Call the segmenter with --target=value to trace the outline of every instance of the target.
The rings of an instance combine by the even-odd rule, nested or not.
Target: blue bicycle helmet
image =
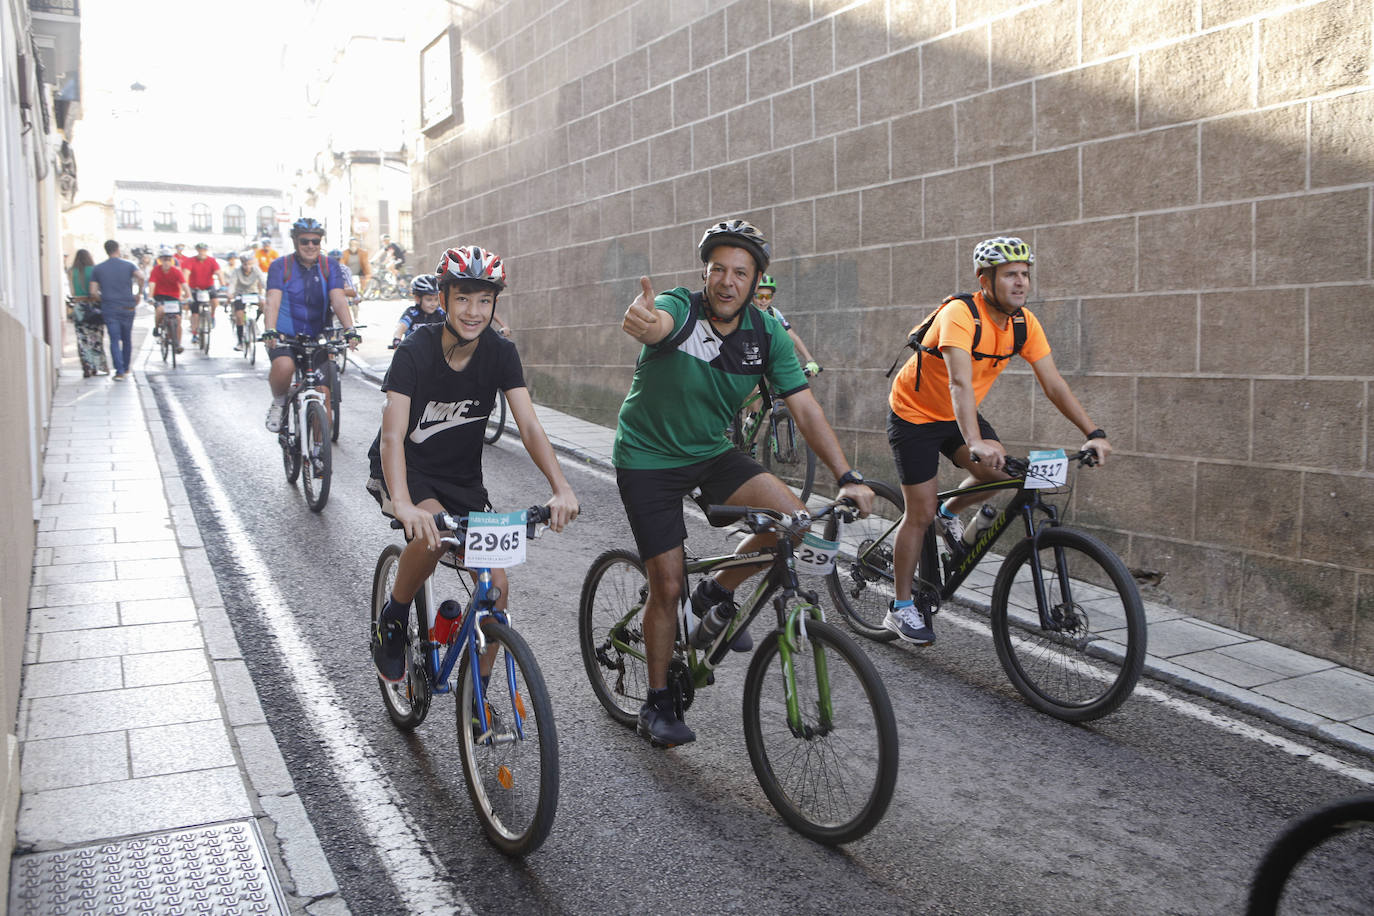
[[[294,241],[301,233],[308,232],[317,232],[323,237],[325,233],[325,228],[320,222],[312,217],[302,217],[293,222],[290,232],[291,237]]]

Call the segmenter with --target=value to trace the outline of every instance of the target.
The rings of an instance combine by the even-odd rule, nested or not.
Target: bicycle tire
[[[257,337],[257,324],[256,319],[246,319],[244,332],[245,344],[245,356],[251,366],[255,365],[256,359]]]
[[[504,393],[498,391],[496,398],[496,403],[493,408],[492,415],[500,417],[494,421],[489,418],[488,425],[483,437],[486,444],[493,444],[501,438],[505,428],[507,406]]]
[[[456,721],[465,780],[475,810],[490,841],[506,855],[526,855],[538,848],[546,839],[554,821],[559,793],[559,762],[557,734],[550,697],[532,650],[518,632],[492,618],[481,623],[489,647],[497,646],[496,657],[485,693],[490,735],[476,733],[480,727],[475,711],[475,682],[470,654],[465,653],[460,671]],[[515,676],[514,693],[507,677]],[[517,711],[522,723],[516,727]]]
[[[304,422],[301,427],[301,444],[300,459],[302,467],[302,481],[306,500],[310,509],[318,514],[328,502],[332,475],[332,452],[329,417],[325,405],[320,401],[312,398],[306,402]]]
[[[210,336],[214,326],[214,308],[209,308],[206,315],[203,315],[200,324],[199,341],[202,354],[208,357]]]
[[[1374,793],[1361,793],[1325,804],[1299,815],[1287,822],[1266,851],[1255,871],[1247,903],[1246,916],[1273,916],[1292,909],[1279,909],[1286,890],[1294,891],[1311,912],[1332,913],[1348,912],[1369,913],[1374,897],[1368,878],[1369,855],[1374,849]],[[1324,846],[1329,840],[1351,838],[1357,860],[1345,880],[1328,866],[1328,857],[1340,854],[1335,846]],[[1301,887],[1289,886],[1294,874],[1305,863],[1315,866],[1312,876],[1297,875],[1297,882]],[[1363,895],[1359,900],[1349,899],[1347,892]],[[1337,909],[1343,904],[1353,908],[1349,910]]]
[[[648,587],[646,570],[637,553],[626,549],[614,549],[602,553],[592,563],[582,585],[579,606],[578,632],[582,658],[594,695],[615,721],[630,728],[637,726],[639,710],[647,698],[648,684],[647,664],[644,658],[643,609]],[[613,630],[627,646],[638,648],[638,655],[616,647],[613,642]],[[633,608],[634,614],[620,624]]]
[[[1067,722],[1087,722],[1116,710],[1132,692],[1143,668],[1147,639],[1145,614],[1136,584],[1124,564],[1105,544],[1086,533],[1066,526],[1042,529],[1037,543],[1025,537],[1010,550],[998,571],[991,602],[991,626],[998,657],[1013,685],[1034,708]],[[1045,632],[1035,607],[1012,608],[1012,592],[1035,594],[1029,565],[1034,545],[1040,550],[1047,588],[1060,600],[1049,613],[1066,621],[1068,630]],[[1054,558],[1061,557],[1068,571],[1068,582],[1062,581]],[[1109,631],[1124,633],[1125,645],[1120,647],[1118,634],[1107,640],[1098,636]]]
[[[834,514],[827,518],[824,533],[825,539],[839,541],[841,545],[835,568],[826,578],[827,587],[833,602],[850,628],[860,635],[879,642],[887,642],[897,638],[897,634],[882,625],[895,594],[893,583],[893,542],[895,531],[887,535],[886,530],[904,514],[904,502],[900,491],[881,481],[869,479],[864,482],[873,490],[875,497],[870,515],[842,526]],[[913,589],[919,586],[914,580]]]
[[[767,422],[762,464],[768,470],[785,481],[798,481],[800,485],[800,498],[804,504],[812,493],[816,467],[816,456],[798,430],[789,410],[785,407],[775,408],[772,416]]]
[[[300,433],[300,427],[299,402],[293,401],[284,412],[283,421],[287,423],[286,436],[279,435],[279,443],[282,450],[284,468],[288,484],[295,484],[301,470],[301,454],[296,438]]]
[[[174,333],[171,348],[171,360],[172,368],[176,369],[178,360],[177,359],[181,330],[179,321],[174,328]]]
[[[172,348],[168,338],[168,327],[164,324],[161,335],[159,338],[161,354],[161,358],[164,364],[168,362],[169,354]]]
[[[406,679],[394,684],[377,677],[384,705],[389,717],[396,726],[404,730],[412,730],[424,721],[430,708],[432,693],[428,679],[423,669],[420,629],[423,611],[419,606],[412,608],[407,630]],[[403,548],[395,543],[384,548],[378,559],[373,576],[369,645],[382,609],[391,595],[400,558]]]
[[[804,734],[795,734],[787,720],[786,699],[779,654],[781,631],[775,630],[762,640],[752,659],[745,682],[743,712],[745,741],[754,770],[768,800],[791,827],[811,839],[829,846],[851,842],[869,833],[885,814],[894,792],[899,762],[897,726],[887,691],[870,658],[835,626],[808,618],[804,624],[812,651],[801,647],[792,653],[798,703],[803,704]],[[834,720],[826,724],[822,711],[818,676],[825,669]],[[860,748],[857,739],[868,736],[873,746]],[[839,659],[847,664],[848,675],[842,674]],[[791,785],[799,777],[803,785]]]
[[[339,427],[341,396],[340,383],[337,364],[331,359],[325,362],[323,369],[326,385],[330,391],[329,395],[331,431],[331,442],[337,442],[339,437]]]

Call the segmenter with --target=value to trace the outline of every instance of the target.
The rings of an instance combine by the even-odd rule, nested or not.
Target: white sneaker
[[[959,516],[947,517],[937,510],[935,518],[940,530],[946,539],[948,545],[953,549],[961,549],[965,547],[963,541],[964,525]]]
[[[905,641],[921,646],[927,646],[935,643],[932,616],[929,612],[924,612],[913,606],[894,610],[891,606],[883,621],[885,628],[894,632]]]
[[[265,424],[268,431],[274,433],[280,432],[282,425],[285,410],[285,406],[274,403],[269,406],[266,418]]]

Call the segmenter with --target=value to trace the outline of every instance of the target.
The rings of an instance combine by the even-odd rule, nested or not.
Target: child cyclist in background
[[[771,275],[765,274],[760,278],[754,297],[754,305],[761,310],[774,316],[782,324],[794,346],[805,375],[811,377],[822,371],[822,367],[816,362],[807,348],[783,314],[773,303],[776,294],[777,282]]]
[[[482,471],[485,421],[503,391],[527,452],[552,488],[550,526],[558,532],[579,513],[577,501],[533,408],[516,348],[491,327],[496,300],[506,284],[505,266],[498,256],[475,245],[449,249],[438,262],[437,285],[443,320],[418,327],[398,346],[383,384],[386,397],[381,429],[369,452],[371,475],[367,488],[386,514],[402,522],[408,542],[400,558],[395,583],[374,629],[370,646],[379,677],[394,684],[406,678],[406,635],[413,597],[435,568],[440,555],[440,533],[432,516],[441,511],[455,516],[490,509]],[[492,584],[500,589],[497,608],[506,609],[509,590],[504,569],[492,569]]]
[[[393,332],[393,339],[389,348],[394,350],[406,338],[422,325],[444,323],[446,314],[440,303],[439,280],[435,275],[425,274],[414,279],[410,288],[416,302],[403,312]]]

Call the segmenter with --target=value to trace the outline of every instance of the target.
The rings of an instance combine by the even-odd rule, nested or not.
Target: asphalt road
[[[819,846],[791,831],[774,812],[754,779],[742,738],[740,706],[745,660],[728,660],[688,714],[699,741],[672,751],[655,750],[609,719],[587,685],[576,643],[576,604],[583,574],[601,549],[631,543],[613,480],[604,472],[563,462],[584,510],[574,527],[531,544],[529,563],[511,571],[512,607],[552,690],[560,742],[563,794],[547,844],[524,862],[508,860],[487,843],[469,805],[457,757],[452,700],[437,697],[427,722],[411,735],[394,729],[383,709],[366,647],[370,582],[378,553],[396,538],[364,489],[367,449],[380,421],[381,394],[352,370],[345,376],[342,435],[335,449],[333,494],[321,515],[308,511],[299,487],[285,483],[276,439],[262,428],[268,397],[263,360],[253,370],[232,352],[223,324],[211,358],[188,349],[176,371],[148,367],[226,605],[273,731],[352,912],[360,915],[415,911],[418,886],[439,886],[479,913],[802,912],[1059,914],[1236,912],[1263,847],[1287,818],[1315,804],[1360,790],[1358,782],[1313,762],[1301,747],[1365,769],[1371,762],[1152,683],[1115,714],[1089,726],[1071,726],[1032,711],[1007,684],[987,633],[942,619],[937,647],[922,650],[863,642],[894,699],[902,744],[898,790],[886,817],[868,837],[838,850]],[[486,476],[495,507],[514,510],[547,498],[547,486],[513,435],[486,450]],[[689,515],[690,545],[697,552],[728,550],[729,537]],[[1254,739],[1255,732],[1279,736],[1300,750]],[[285,619],[304,643],[282,636]],[[323,702],[338,714],[322,720]]]

